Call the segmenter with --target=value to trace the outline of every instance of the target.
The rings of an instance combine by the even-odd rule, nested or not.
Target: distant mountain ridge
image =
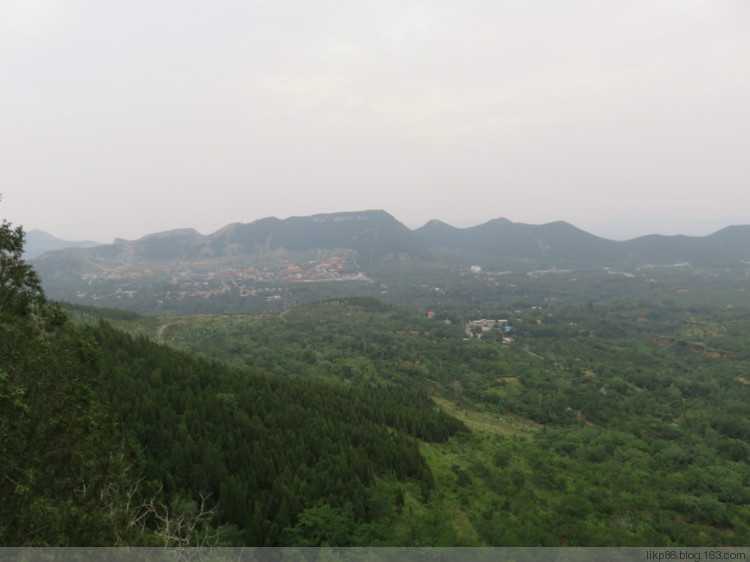
[[[443,223],[437,224],[432,221],[415,232],[431,247],[440,247],[467,252],[481,252],[493,255],[519,259],[531,259],[559,261],[574,260],[579,263],[588,263],[606,259],[608,253],[616,247],[613,242],[587,233],[563,221],[559,221],[542,225],[532,225],[512,222],[504,218],[490,220],[482,225],[461,229],[456,229]]]
[[[627,264],[672,263],[683,262],[706,267],[742,267],[750,262],[750,225],[728,227],[704,237],[650,235],[623,242],[600,238],[563,221],[534,225],[513,222],[503,217],[476,226],[460,229],[434,219],[414,231],[410,229],[382,209],[286,218],[265,218],[249,223],[234,223],[206,236],[190,228],[151,234],[134,241],[118,240],[111,244],[88,248],[62,249],[40,257],[35,264],[44,278],[77,273],[102,263],[151,266],[161,264],[235,260],[285,252],[346,251],[355,256],[359,270],[368,274],[375,272],[384,259],[398,255],[425,261],[443,260],[450,264],[476,263],[488,267],[501,267],[510,264],[525,264],[529,267],[591,268]]]
[[[287,219],[265,218],[249,223],[233,223],[209,235],[203,235],[190,228],[174,230],[150,234],[133,241],[117,240],[112,244],[99,246],[85,251],[77,250],[67,253],[72,256],[115,261],[130,265],[143,262],[147,264],[233,258],[239,256],[260,255],[279,250],[296,252],[320,249],[344,249],[356,252],[360,259],[360,266],[366,270],[371,269],[383,255],[394,253],[407,253],[426,256],[426,249],[411,230],[384,211],[364,211],[314,215],[307,217],[292,217]],[[66,254],[58,252],[52,259],[58,260]]]
[[[76,247],[93,247],[101,244],[100,242],[88,241],[68,241],[60,239],[42,230],[35,229],[26,232],[26,242],[24,250],[24,255],[26,259],[33,259],[41,255],[46,252],[65,248]]]

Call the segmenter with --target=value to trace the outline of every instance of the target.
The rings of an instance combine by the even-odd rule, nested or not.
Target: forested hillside
[[[241,372],[221,364],[197,360],[141,338],[137,340],[104,324],[78,328],[68,322],[65,311],[46,301],[34,271],[20,260],[24,234],[3,224],[0,290],[0,435],[1,469],[0,545],[113,545],[117,544],[174,545],[233,544],[268,545],[369,544],[393,542],[386,522],[405,503],[402,483],[411,482],[426,500],[434,490],[434,479],[414,438],[439,442],[464,429],[463,424],[438,410],[424,393],[384,388],[351,389],[257,372]]]
[[[125,433],[137,439],[144,451],[147,481],[160,481],[165,498],[207,499],[210,506],[217,506],[216,521],[233,527],[232,541],[242,544],[263,545],[314,540],[294,525],[310,510],[330,512],[352,523],[364,537],[345,535],[341,529],[327,529],[342,544],[379,539],[367,525],[377,521],[395,500],[395,494],[375,512],[370,504],[382,491],[377,481],[384,478],[394,486],[400,479],[416,482],[426,499],[434,489],[433,477],[412,436],[427,441],[443,441],[463,428],[463,424],[443,413],[422,393],[387,388],[353,389],[269,375],[237,371],[217,363],[195,360],[141,338],[137,339],[102,325],[90,331],[103,351],[98,385],[102,396]]]
[[[21,260],[24,238],[23,231],[4,222],[0,228],[0,498],[0,545],[45,545],[114,544],[138,539],[128,527],[129,510],[126,506],[137,480],[130,463],[130,448],[123,443],[104,404],[98,401],[91,385],[97,374],[97,345],[66,320],[65,311],[46,300],[35,272]]]

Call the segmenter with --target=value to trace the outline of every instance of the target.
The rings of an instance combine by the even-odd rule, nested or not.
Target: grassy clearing
[[[420,443],[420,449],[432,471],[436,482],[436,490],[428,503],[422,507],[421,515],[451,538],[452,544],[467,546],[487,546],[477,525],[482,525],[481,517],[495,506],[500,505],[504,499],[494,484],[499,480],[503,471],[515,467],[520,470],[526,470],[525,461],[515,454],[507,456],[509,451],[532,436],[539,428],[508,416],[467,409],[441,397],[433,397],[436,403],[445,411],[461,420],[471,429],[471,433],[455,437],[444,443]],[[505,458],[506,465],[500,468],[498,458]]]
[[[462,421],[472,430],[481,434],[496,435],[508,438],[529,436],[538,430],[537,426],[512,417],[500,414],[466,409],[444,398],[433,396],[433,400],[448,414]]]

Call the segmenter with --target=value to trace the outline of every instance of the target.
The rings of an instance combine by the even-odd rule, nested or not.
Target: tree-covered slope
[[[389,477],[417,482],[426,497],[434,487],[432,475],[411,436],[428,441],[442,441],[463,428],[461,423],[440,412],[426,395],[395,389],[353,389],[278,376],[236,371],[221,364],[197,360],[141,338],[137,339],[103,325],[89,329],[102,350],[98,390],[123,430],[143,446],[148,480],[161,483],[165,497],[208,498],[216,507],[217,524],[232,525],[241,544],[275,545],[284,539],[284,530],[294,525],[303,511],[314,506],[349,511],[359,527],[372,522],[377,517],[368,511],[368,500],[376,491],[378,478]]]
[[[90,389],[96,373],[97,346],[66,320],[65,312],[45,299],[35,272],[21,259],[25,234],[4,221],[0,227],[0,499],[0,546],[43,545],[83,545],[114,544],[137,539],[128,526],[129,511],[124,507],[136,482],[129,459],[130,449],[121,443],[106,411]]]

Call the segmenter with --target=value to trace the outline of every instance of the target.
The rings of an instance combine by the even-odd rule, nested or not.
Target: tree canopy
[[[0,225],[0,314],[10,314],[23,315],[28,314],[33,304],[44,302],[44,295],[39,277],[33,267],[23,261],[22,257],[25,239],[24,231],[20,226],[14,228],[12,224],[3,219]]]

